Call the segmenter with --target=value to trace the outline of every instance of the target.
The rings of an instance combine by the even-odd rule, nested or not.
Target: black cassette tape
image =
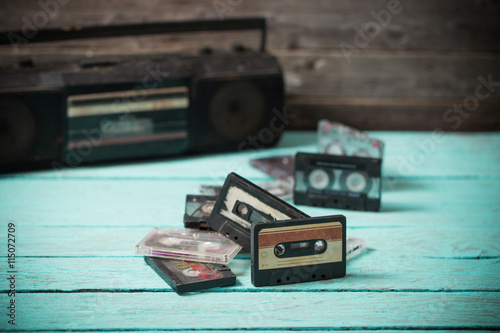
[[[171,288],[178,293],[180,293],[216,287],[234,285],[236,282],[236,277],[227,266],[218,264],[197,262],[182,260],[154,258],[155,257],[144,257],[146,262],[164,281],[168,283]]]
[[[252,224],[251,233],[251,280],[255,287],[304,282],[344,277],[346,273],[346,218],[342,215],[329,216]]]
[[[230,173],[225,182],[211,214],[208,220],[209,227],[231,239],[242,246],[246,250],[250,251],[250,231],[252,223],[280,220],[284,220],[307,217],[309,216],[266,191],[234,173]]]
[[[190,195],[186,195],[186,202],[184,218],[184,224],[185,228],[190,228],[202,230],[212,230],[208,226],[208,218],[212,211],[217,198],[216,196]]]
[[[381,190],[381,159],[349,156],[337,156],[333,155],[298,153],[295,160],[295,171],[294,204],[366,211],[376,211],[380,210]]]

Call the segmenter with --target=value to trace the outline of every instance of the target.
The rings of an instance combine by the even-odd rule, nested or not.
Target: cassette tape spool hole
[[[209,204],[204,204],[204,205],[200,207],[201,212],[207,215],[210,215],[213,209],[214,204],[212,203],[207,203]]]
[[[369,191],[371,187],[371,179],[363,173],[355,171],[349,172],[343,172],[340,180],[342,189],[352,192],[359,193],[365,193]]]
[[[195,277],[199,275],[199,271],[191,268],[189,268],[182,271],[182,273],[186,276],[191,277]]]
[[[274,251],[275,255],[278,257],[282,257],[286,252],[286,248],[283,244],[279,244],[275,246]]]
[[[321,168],[316,168],[311,171],[307,176],[307,181],[313,189],[321,190],[325,189],[330,186],[333,181],[333,175],[329,174],[330,173],[326,170]]]
[[[319,253],[322,253],[326,248],[326,243],[322,240],[317,240],[314,245],[314,250]]]
[[[339,141],[335,141],[327,146],[326,151],[328,154],[335,155],[346,155],[346,154],[343,143]]]
[[[238,214],[241,216],[245,216],[247,215],[249,211],[248,207],[244,204],[239,204],[236,209]]]
[[[240,217],[251,223],[262,222],[272,221],[274,220],[272,216],[265,214],[261,212],[249,205],[241,201],[237,200],[235,204],[233,209],[233,213],[234,213]]]

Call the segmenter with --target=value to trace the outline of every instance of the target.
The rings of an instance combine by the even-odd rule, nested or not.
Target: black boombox
[[[63,61],[0,69],[0,173],[27,169],[63,166],[76,166],[81,164],[169,156],[181,154],[237,150],[272,146],[278,141],[281,131],[269,130],[284,127],[284,88],[282,71],[276,58],[265,52],[266,30],[265,19],[253,18],[218,21],[195,21],[68,29],[41,30],[28,42],[56,41],[60,40],[199,31],[246,30],[259,30],[262,35],[260,50],[251,50],[241,47],[228,51],[204,52],[197,55],[178,54],[168,55],[97,57],[79,62]],[[14,32],[0,34],[0,44],[9,44]]]

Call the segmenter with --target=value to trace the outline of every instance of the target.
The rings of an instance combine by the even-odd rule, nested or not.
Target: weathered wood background
[[[0,17],[0,30],[19,30],[29,22],[39,28],[50,28],[72,25],[101,25],[206,18],[224,18],[255,16],[267,17],[269,30],[268,51],[278,56],[285,71],[288,108],[298,115],[290,126],[295,129],[314,129],[318,119],[329,118],[363,129],[402,130],[432,130],[436,128],[452,131],[500,130],[500,2],[483,0],[419,0],[328,1],[324,0],[293,1],[241,0],[176,1],[98,0],[19,0],[2,2]],[[40,58],[63,54],[77,57],[116,53],[175,52],[185,50],[197,50],[206,45],[228,48],[239,39],[243,44],[256,45],[258,35],[250,33],[215,35],[201,34],[122,39],[102,41],[93,40],[45,45],[21,45],[16,53],[11,46],[0,48],[1,63],[17,62],[28,57]],[[480,93],[488,95],[476,105],[474,103],[480,76],[488,80],[489,76],[498,85],[480,89]],[[476,111],[459,113],[447,110],[458,104],[470,103],[469,108]],[[379,24],[372,13],[378,13],[387,24]],[[360,29],[372,37],[360,38],[356,29]]]

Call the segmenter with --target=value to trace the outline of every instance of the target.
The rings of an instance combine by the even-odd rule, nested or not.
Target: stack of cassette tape
[[[360,131],[339,123],[323,120],[318,123],[318,143],[319,153],[297,153],[294,157],[289,155],[255,159],[250,161],[251,165],[277,179],[288,183],[293,189],[294,204],[322,207],[366,211],[380,211],[382,180],[381,174],[384,145],[382,141],[372,138]]]
[[[191,229],[173,228],[153,229],[136,247],[136,253],[145,256],[145,261],[178,293],[220,286],[235,285],[236,277],[226,265],[240,251],[241,246],[215,232]]]
[[[361,253],[366,247],[366,240],[346,236],[346,218],[342,215],[311,217],[284,201],[293,198],[295,204],[367,211],[378,211],[380,207],[381,189],[381,168],[384,143],[359,131],[338,123],[320,121],[318,131],[319,154],[297,153],[295,157],[290,155],[250,160],[253,166],[271,175],[276,181],[256,185],[234,173],[228,175],[223,186],[201,185],[199,195],[187,195],[184,216],[184,228],[153,229],[136,247],[136,253],[145,257],[146,263],[178,293],[236,284],[236,276],[227,265],[242,249],[251,253],[251,282],[258,287],[312,281],[343,277],[346,273],[346,261]]]
[[[363,239],[346,238],[346,218],[342,215],[311,217],[269,192],[234,173],[230,173],[221,188],[201,188],[202,195],[187,195],[184,219],[184,228],[174,228],[154,229],[141,241],[136,245],[136,253],[145,257],[146,263],[178,293],[193,291],[220,286],[227,286],[236,284],[236,276],[227,265],[242,248],[251,253],[251,281],[256,287],[322,280],[343,277],[346,273],[346,260],[356,255],[367,246]]]
[[[298,205],[304,205],[366,211],[379,211],[380,207],[382,182],[381,171],[383,151],[384,145],[382,141],[372,138],[362,132],[339,123],[323,120],[318,123],[318,134],[319,154],[299,153],[295,156],[294,187],[294,202]]]

